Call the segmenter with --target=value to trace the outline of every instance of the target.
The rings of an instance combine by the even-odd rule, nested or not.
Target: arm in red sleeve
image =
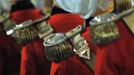
[[[104,50],[103,48],[98,50],[97,49],[97,54],[96,58],[97,56],[95,63],[95,75],[120,75],[118,72],[117,68],[115,64],[114,59],[117,59],[118,61],[118,57],[115,56],[117,56],[114,51],[113,53],[112,50],[113,48],[116,52],[117,48],[116,50],[115,48],[112,44],[109,48],[106,49],[109,51]]]
[[[42,45],[42,41],[40,40],[34,40],[31,45],[31,43],[30,43],[26,45],[26,46],[22,48],[22,57],[21,61],[22,59],[21,64],[21,75],[49,75],[50,67],[51,63],[46,59],[44,50],[44,46]]]
[[[102,46],[99,49],[98,47],[97,53],[95,65],[95,75],[133,75],[134,73],[133,68],[134,70],[134,64],[133,66],[134,60],[133,61],[134,53],[134,38],[133,36],[128,29],[125,24],[125,23],[120,20],[116,22],[120,33],[120,37],[117,40],[113,41],[110,43],[106,45]]]
[[[37,72],[36,68],[37,70],[36,66],[36,63],[35,63],[33,58],[29,50],[25,47],[23,47],[22,50],[21,64],[21,68],[20,75],[38,75]]]

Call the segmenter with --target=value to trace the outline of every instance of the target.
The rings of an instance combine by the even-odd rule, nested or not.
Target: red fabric
[[[65,60],[57,63],[53,62],[52,63],[50,74],[51,75],[93,75],[93,72],[87,67],[88,66],[84,64],[77,55],[74,55]],[[51,16],[49,20],[48,19],[48,23],[52,26],[55,31],[55,32],[64,33],[72,29],[81,24],[82,25],[84,24],[84,20],[82,19],[77,15],[65,13],[63,14],[58,14]]]
[[[19,72],[20,66],[20,51],[18,46],[16,42],[14,41],[16,40],[14,40],[10,37],[6,35],[2,35],[2,37],[0,34],[0,75],[9,75]]]
[[[50,61],[49,63],[45,57],[45,55],[43,43],[42,41],[38,39],[39,40],[34,40],[31,42],[26,44],[22,47],[22,51],[21,66],[21,70],[20,75],[49,75]],[[22,10],[16,11],[12,13],[11,14],[11,15],[12,21],[13,19],[16,23],[20,24],[19,23],[32,19],[30,20],[35,20],[41,18],[42,16],[39,10],[35,9],[29,9],[25,10]]]
[[[41,18],[42,15],[41,14],[39,10],[35,9],[25,9],[27,10],[22,10],[16,11],[12,13],[11,14],[11,19],[17,23],[18,24],[28,20],[35,20]]]
[[[70,57],[64,61],[58,63],[54,63],[54,61],[51,68],[52,68],[50,73],[52,73],[49,75],[93,75],[93,72],[82,62],[81,62],[80,58],[77,57],[79,56],[74,55]]]
[[[120,20],[115,23],[117,24],[120,34],[120,36],[118,40],[114,41],[109,44],[106,45],[99,48],[99,50],[97,50],[96,62],[95,65],[95,75],[134,75],[134,63],[133,65],[134,61],[133,59],[134,55],[134,37],[130,32],[126,26],[123,22],[123,21]]]
[[[42,41],[40,40],[35,40],[33,41],[22,48],[22,56],[21,71],[21,75],[49,75],[50,71],[50,62],[48,61],[47,60],[45,56],[44,47],[42,44]]]
[[[78,15],[74,15],[66,13],[64,14],[58,14],[51,16],[49,20],[48,21],[48,22],[52,27],[55,31],[61,33],[59,32],[64,33],[70,30],[71,29],[72,29],[81,24],[82,26],[84,24],[84,20],[79,17]]]

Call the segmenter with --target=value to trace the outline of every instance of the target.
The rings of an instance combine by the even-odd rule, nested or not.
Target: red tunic
[[[95,67],[95,75],[134,75],[134,57],[133,59],[134,55],[134,37],[132,33],[130,32],[128,28],[123,21],[119,20],[116,23],[118,27],[120,35],[119,39],[110,43],[99,48],[99,50],[97,50],[97,53]]]
[[[32,42],[28,43],[22,47],[22,51],[21,66],[21,70],[20,74],[23,75],[49,75],[50,62],[48,61],[47,60],[45,56],[44,48],[43,43],[41,39],[36,39],[38,40],[33,40]],[[41,18],[42,15],[41,14],[39,10],[35,9],[28,9],[24,10],[14,11],[11,15],[12,21],[13,19],[16,23],[20,24],[19,23],[32,19],[30,20],[35,20]]]
[[[13,39],[10,37],[6,35],[0,35],[0,75],[11,75],[19,73],[20,67],[20,51],[18,46],[14,39]]]
[[[24,10],[18,10],[11,13],[11,19],[17,23],[18,24],[28,20],[35,20],[41,18],[42,16],[39,10],[35,9],[28,9]]]
[[[85,65],[77,55],[72,55],[74,56],[71,56],[67,59],[57,63],[53,62],[52,63],[50,74],[51,75],[93,75],[93,72],[89,69],[91,68],[88,68],[86,64]],[[84,24],[84,20],[80,18],[80,16],[72,14],[66,13],[60,13],[58,14],[52,15],[48,21],[49,24],[51,25],[55,32],[62,33],[64,33],[74,28],[79,25],[83,25]],[[85,31],[83,35],[87,35],[84,37],[87,39],[89,39],[89,37],[87,37],[89,31],[88,29],[86,33]]]

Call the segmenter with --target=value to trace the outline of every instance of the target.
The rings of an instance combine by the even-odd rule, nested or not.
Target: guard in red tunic
[[[134,15],[134,9],[132,8],[131,7],[131,1],[129,0],[114,0],[116,1],[110,0],[96,0],[96,2],[92,4],[92,3],[86,6],[90,6],[89,10],[92,7],[92,5],[96,5],[97,7],[98,8],[93,8],[90,11],[93,13],[88,17],[97,15],[96,16],[90,23],[91,27],[90,25],[91,33],[90,32],[91,37],[91,41],[99,46],[97,50],[96,56],[95,67],[95,75],[133,75],[134,73],[133,68],[134,70],[134,64],[133,66],[134,60],[133,61],[134,49],[134,30],[133,23],[134,23],[133,19]],[[100,10],[105,11],[110,11],[105,14],[101,15],[96,14],[101,11],[99,11],[100,8]],[[84,14],[80,12],[76,12],[73,11],[72,13],[78,13],[82,15]],[[92,12],[93,9],[96,11],[94,12]],[[85,11],[89,11],[87,8]],[[68,8],[66,10],[70,11]],[[88,0],[91,1],[95,1],[93,0]],[[111,12],[114,10],[114,13]],[[86,8],[85,4],[84,7],[85,8]],[[84,11],[85,10],[81,11],[84,12]],[[109,7],[111,8],[108,8]]]
[[[131,3],[130,0],[114,0],[116,1],[110,0],[86,0],[79,2],[81,3],[76,2],[75,1],[73,5],[73,0],[71,5],[70,1],[72,0],[69,1],[67,0],[56,0],[59,6],[68,11],[72,13],[76,13],[79,14],[85,18],[93,16],[96,16],[90,23],[91,27],[90,26],[91,31],[90,36],[91,34],[91,40],[93,43],[98,45],[96,60],[95,65],[95,75],[133,75],[134,73],[133,68],[134,70],[134,64],[133,66],[134,60],[133,62],[134,49],[133,44],[134,46],[134,39],[133,35],[134,31],[133,22],[134,10],[133,8],[129,9],[131,7]],[[110,13],[112,12],[114,7],[115,7],[115,10],[116,14]],[[57,40],[57,36],[61,35],[64,40],[63,35],[57,34],[59,35],[54,35]],[[51,45],[47,44],[48,42],[51,44],[50,42],[46,40],[46,46],[50,46]],[[105,12],[106,14],[103,13],[103,14],[104,15],[100,14],[100,12]],[[86,4],[88,1],[90,3],[88,4],[86,6]],[[76,7],[69,8],[74,5]],[[54,40],[54,39],[50,37],[49,39]],[[101,15],[102,16],[97,16],[99,15]],[[84,5],[82,4],[83,2],[84,4]],[[76,9],[77,7],[78,9],[78,10]],[[60,39],[59,43],[61,41]],[[65,72],[67,71],[68,72],[66,69]],[[52,46],[54,45],[53,43]],[[49,55],[52,56],[54,55]],[[55,58],[50,58],[53,59]],[[49,51],[49,48],[48,49]]]
[[[134,9],[132,8],[131,7],[131,0],[115,0],[115,10],[118,14],[109,13],[109,14],[102,16],[100,16],[100,22],[95,23],[91,23],[96,25],[96,27],[93,27],[93,36],[94,34],[93,40],[95,43],[99,45],[99,50],[97,50],[96,62],[95,63],[95,75],[133,75],[134,73],[133,68],[134,70],[134,59],[133,61],[134,53],[134,26],[133,28],[134,20]],[[98,43],[97,41],[98,39]]]
[[[55,4],[54,4],[51,15],[50,19],[47,21],[48,25],[44,25],[44,29],[48,29],[46,30],[47,32],[43,34],[42,33],[42,37],[44,37],[44,42],[46,54],[48,59],[52,61],[51,72],[50,70],[50,75],[93,75],[93,61],[92,57],[94,57],[92,53],[93,53],[92,51],[90,56],[90,49],[95,50],[96,50],[96,48],[90,41],[90,37],[88,36],[89,32],[90,32],[88,28],[81,34],[78,35],[72,38],[71,39],[72,43],[73,42],[71,46],[68,41],[61,44],[56,44],[62,41],[60,40],[64,40],[64,38],[62,34],[59,34],[61,33],[65,34],[69,36],[70,35],[69,31],[75,28],[77,32],[77,26],[83,26],[84,24],[84,19],[81,18],[80,15],[74,14],[72,14],[64,10]],[[73,51],[74,45],[75,47],[77,46],[76,50]],[[55,35],[54,33],[59,33]],[[43,30],[43,28],[39,29],[42,30]],[[91,62],[91,63],[88,62],[92,61]],[[88,66],[89,64],[90,66],[90,67]],[[50,36],[50,40],[49,38]],[[91,59],[90,57],[91,55]]]
[[[20,56],[21,52],[20,54],[20,48],[19,48],[17,43],[16,43],[15,39],[14,39],[10,36],[6,35],[6,31],[5,33],[4,29],[9,29],[6,27],[6,28],[5,27],[4,23],[5,24],[7,24],[7,20],[9,23],[8,19],[9,21],[9,18],[3,18],[3,15],[1,15],[0,18],[0,75],[19,75],[20,69],[20,64],[21,56],[20,58],[21,54]]]
[[[47,60],[45,55],[43,43],[41,39],[40,40],[37,32],[36,27],[37,26],[33,26],[29,28],[26,28],[18,30],[18,33],[16,30],[16,37],[18,42],[21,43],[19,42],[23,43],[22,49],[21,66],[21,70],[20,75],[49,75],[50,67],[50,62]],[[18,24],[22,23],[22,22],[26,21],[25,23],[31,22],[32,21],[27,21],[28,20],[36,20],[42,17],[43,16],[39,10],[35,8],[31,2],[29,1],[31,0],[15,0],[15,3],[12,5],[11,10],[11,19],[17,23]]]

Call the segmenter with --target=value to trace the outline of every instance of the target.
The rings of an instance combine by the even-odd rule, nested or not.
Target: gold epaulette
[[[16,23],[10,19],[10,13],[8,12],[3,13],[0,17],[0,22],[3,26],[4,30],[6,31],[12,28],[16,25]]]
[[[103,45],[108,43],[112,41],[117,39],[119,36],[119,31],[117,27],[115,22],[120,19],[123,19],[126,23],[126,24],[133,33],[134,33],[134,22],[133,24],[134,20],[133,18],[134,16],[134,8],[132,8],[119,14],[118,15],[112,14],[111,13],[106,15],[96,17],[90,22],[91,28],[90,26],[91,32],[91,36],[92,42],[96,44]]]
[[[66,36],[64,34],[60,33],[56,33],[54,34],[50,34],[52,35],[48,36],[44,39],[44,43],[43,43],[45,47],[45,50],[46,56],[48,59],[49,60],[55,62],[60,62],[67,59],[69,57],[73,55],[74,55],[73,47],[72,46],[69,41],[66,40]]]
[[[6,21],[8,19],[9,19],[10,16],[8,12],[3,13],[0,17],[0,23],[2,23]]]
[[[115,0],[115,10],[117,13],[121,13],[121,12],[129,9],[132,8],[131,0]]]
[[[90,23],[91,27],[90,25],[91,32],[90,30],[91,41],[95,44],[99,45],[103,45],[108,43],[114,40],[116,40],[119,36],[119,32],[117,27],[113,20],[114,19],[112,19],[115,14],[112,13],[110,14],[99,16],[94,18]]]
[[[31,41],[36,39],[39,38],[37,30],[34,26],[26,26],[32,23],[31,19],[30,21],[29,19],[28,21],[26,21],[20,24],[16,25],[14,25],[16,26],[7,31],[6,32],[7,35],[11,35],[16,41],[18,44],[23,44],[31,42]]]

